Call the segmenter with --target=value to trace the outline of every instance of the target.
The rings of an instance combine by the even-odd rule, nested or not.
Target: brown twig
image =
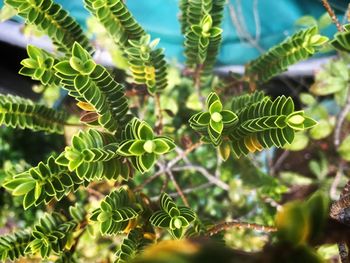
[[[218,178],[208,172],[204,167],[197,165],[189,164],[191,165],[187,165],[175,167],[171,170],[175,171],[192,170],[194,170],[200,173],[210,182],[221,188],[226,191],[228,191],[230,187],[228,187],[230,186]]]
[[[96,199],[103,199],[105,196],[101,193],[90,187],[86,188],[86,191],[92,196],[96,197]]]
[[[345,165],[344,161],[340,161],[340,163],[339,165],[335,176],[330,189],[330,196],[332,199],[336,199],[337,198],[336,193],[337,188],[339,184],[341,178],[343,174],[344,166]],[[343,196],[342,194],[341,197]]]
[[[170,179],[173,183],[175,187],[176,190],[186,206],[189,207],[189,205],[188,201],[183,192],[181,188],[175,179],[174,175],[173,174],[169,169],[167,172],[167,173]]]
[[[332,20],[333,22],[336,26],[338,31],[340,32],[344,31],[343,30],[342,26],[334,12],[334,11],[330,5],[328,1],[329,0],[322,0],[322,3]]]
[[[166,172],[164,169],[160,169],[159,171],[154,174],[154,175],[149,177],[145,180],[144,180],[142,184],[138,186],[133,190],[136,192],[141,191],[146,185],[150,183],[157,178]]]
[[[167,167],[170,168],[172,167],[187,156],[190,153],[199,147],[204,143],[200,141],[196,143],[191,145],[190,147],[185,150],[175,158],[168,163]]]
[[[178,149],[180,153],[179,155],[170,161],[166,164],[158,163],[157,164],[160,168],[153,176],[149,177],[140,185],[135,188],[134,191],[141,191],[146,185],[150,183],[157,178],[168,171],[169,170],[176,164],[183,159],[186,158],[187,155],[197,148],[202,145],[202,142],[199,142],[192,145],[188,148],[185,150],[180,150],[180,148],[178,148]]]
[[[193,192],[200,191],[198,190],[206,189],[211,186],[214,185],[213,183],[209,182],[193,187],[184,189],[181,191],[185,194],[189,194]],[[179,195],[179,193],[175,192],[174,193],[170,193],[169,196],[174,197],[180,196]]]
[[[155,109],[157,118],[157,122],[156,127],[155,129],[158,135],[162,134],[163,126],[163,117],[161,105],[160,100],[160,96],[157,92],[154,97],[155,103]]]
[[[223,231],[227,231],[228,229],[235,228],[252,229],[258,231],[269,233],[270,232],[275,232],[278,230],[274,227],[261,225],[253,223],[242,222],[238,221],[230,221],[232,222],[228,222],[220,223],[211,228],[207,231],[207,234],[210,236],[217,234],[219,232]]]
[[[278,158],[275,163],[271,166],[270,170],[270,174],[273,175],[276,173],[276,172],[281,166],[286,158],[289,156],[290,152],[286,150],[278,157]]]
[[[340,145],[341,135],[342,126],[344,122],[346,117],[350,111],[350,87],[348,92],[345,106],[343,107],[338,115],[335,127],[334,136],[334,143],[335,147],[338,147]]]
[[[201,103],[203,109],[205,109],[205,99],[202,95],[201,90],[201,74],[203,66],[202,64],[198,64],[195,70],[193,75],[194,79],[194,87],[197,93],[199,99]]]
[[[79,242],[81,238],[87,229],[87,225],[88,225],[87,219],[84,219],[80,224],[81,232],[73,239],[75,240],[74,243],[70,249],[70,253],[73,254],[75,252]]]

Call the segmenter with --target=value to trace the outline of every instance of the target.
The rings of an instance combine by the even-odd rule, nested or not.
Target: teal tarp
[[[325,11],[319,0],[230,0],[230,4],[234,7],[235,12],[244,23],[250,34],[255,37],[256,30],[254,16],[254,12],[258,14],[260,29],[260,37],[259,44],[263,49],[267,49],[295,31],[294,22],[302,16],[307,15],[318,17]],[[178,0],[126,0],[127,5],[136,18],[151,35],[154,38],[161,38],[160,46],[165,47],[167,58],[177,58],[180,62],[183,61],[183,51],[182,47],[183,39],[180,32],[180,26],[178,22]],[[249,60],[253,59],[259,55],[259,50],[246,42],[242,42],[237,33],[236,28],[232,21],[232,13],[227,5],[225,12],[225,18],[223,22],[224,36],[223,43],[218,61],[218,64],[224,65],[235,64],[243,64]],[[56,0],[61,4],[83,25],[85,25],[85,18],[89,15],[82,5],[82,1],[78,0]],[[341,11],[346,9],[346,1],[342,0],[333,0],[332,4],[334,5],[335,9]]]

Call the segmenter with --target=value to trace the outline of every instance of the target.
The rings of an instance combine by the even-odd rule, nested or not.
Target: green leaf
[[[29,192],[30,190],[34,189],[36,184],[35,181],[30,181],[19,185],[13,190],[12,195],[16,196],[20,196],[25,194]]]
[[[296,133],[293,141],[289,146],[288,144],[283,147],[291,151],[300,151],[306,148],[309,142],[309,140],[308,136],[304,135],[306,134],[302,132],[297,132],[299,133]]]
[[[130,152],[130,148],[136,140],[128,140],[130,141],[125,141],[121,143],[117,151],[120,155],[125,156],[130,156],[134,155]]]
[[[325,12],[318,20],[318,26],[320,30],[321,30],[331,25],[332,24],[332,20],[328,13],[329,12]]]
[[[220,113],[222,117],[222,121],[224,124],[229,123],[235,122],[237,119],[237,115],[235,114],[231,111],[227,110],[224,110],[220,112]]]
[[[145,122],[141,122],[141,123],[138,130],[138,135],[139,139],[146,140],[152,140],[154,137],[153,131],[151,127]]]
[[[167,142],[164,141],[164,140],[157,138],[153,140],[153,141],[155,145],[154,153],[161,155],[166,153],[170,151],[171,149]]]
[[[60,73],[64,75],[71,76],[75,76],[77,73],[77,71],[71,67],[70,63],[67,61],[63,61],[58,63],[54,66],[54,68],[55,70]]]
[[[338,151],[342,158],[347,161],[350,161],[350,135],[348,135],[341,143],[338,149]]]
[[[213,38],[215,38],[222,34],[223,30],[221,28],[217,27],[213,27],[210,31],[210,36]]]
[[[200,114],[197,119],[198,120],[196,120],[198,124],[205,126],[207,126],[209,124],[210,120],[211,117],[209,112],[203,112],[205,113],[200,113]]]
[[[9,5],[5,5],[7,4],[3,5],[3,6],[0,11],[0,22],[4,22],[8,20],[14,16],[17,15],[17,10]]]
[[[328,137],[332,132],[333,131],[333,127],[331,123],[328,121],[323,119],[319,121],[317,125],[313,127],[310,131],[310,135],[313,139],[318,140]]]
[[[145,141],[141,140],[135,140],[131,145],[129,149],[129,153],[133,155],[137,156],[141,155],[145,153],[145,151],[144,147]]]
[[[202,34],[202,27],[198,25],[193,25],[192,24],[191,29],[196,35],[200,37]]]
[[[224,126],[222,121],[216,122],[211,119],[210,122],[210,126],[216,133],[221,134]]]
[[[83,62],[83,63],[90,59],[90,56],[88,52],[77,42],[75,42],[73,46],[72,53],[72,55],[76,58],[77,58]]]
[[[224,161],[228,160],[229,157],[231,152],[231,148],[229,143],[225,141],[219,146],[219,148],[218,152],[220,156]]]
[[[209,110],[210,114],[212,114],[216,112],[219,113],[222,111],[222,105],[220,101],[218,100],[214,101],[211,105],[210,103]]]
[[[306,15],[307,16],[303,16],[297,20],[296,20],[295,24],[301,26],[306,27],[310,27],[317,26],[317,24],[318,24],[316,19],[312,16]]]
[[[34,206],[34,204],[37,199],[35,196],[36,194],[34,189],[33,189],[29,191],[25,196],[23,200],[23,206],[25,210],[32,206],[33,204]]]
[[[149,171],[153,166],[155,163],[156,159],[156,155],[153,153],[145,153],[139,157],[140,164],[144,169],[145,171]]]

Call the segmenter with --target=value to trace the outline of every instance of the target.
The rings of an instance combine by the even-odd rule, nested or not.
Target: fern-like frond
[[[34,227],[32,233],[33,239],[28,245],[26,249],[26,253],[34,254],[39,253],[42,258],[48,258],[51,254],[60,255],[64,249],[69,240],[69,236],[70,236],[77,226],[77,222],[68,220],[61,215],[57,213],[50,214],[45,214]]]
[[[101,203],[99,208],[92,212],[91,220],[100,222],[100,230],[102,234],[107,235],[112,235],[124,232],[128,232],[133,229],[136,225],[136,221],[138,217],[142,210],[140,206],[137,205],[137,201],[135,196],[133,192],[124,188],[119,188],[118,190],[114,191],[107,196]]]
[[[166,228],[172,236],[178,239],[182,237],[186,230],[192,222],[196,219],[196,215],[190,208],[181,206],[182,207],[177,206],[168,194],[162,193],[160,200],[160,205],[161,209],[153,214],[152,215],[149,220],[152,225],[156,227]]]
[[[21,257],[25,256],[25,250],[28,245],[33,239],[32,234],[28,231],[16,231],[15,233],[2,236],[0,236],[0,258],[1,262],[7,262],[7,260],[15,261],[15,260],[20,258]]]
[[[159,38],[150,42],[150,36],[146,34],[143,28],[138,24],[125,5],[122,0],[101,0],[97,1],[89,0],[85,0],[85,5],[90,12],[100,21],[114,41],[122,50],[127,57],[129,65],[130,72],[136,84],[142,84],[146,85],[149,92],[152,95],[157,92],[161,92],[167,85],[167,64],[163,53],[163,49],[155,48],[159,41]]]
[[[145,238],[144,232],[141,229],[137,228],[138,229],[133,229],[123,241],[119,249],[116,254],[117,258],[115,262],[116,263],[127,263],[134,259],[139,253],[143,251],[144,247],[152,243],[152,240]]]
[[[88,131],[81,131],[77,134],[73,136],[71,146],[67,146],[62,154],[56,159],[56,163],[67,167],[68,170],[75,173],[82,180],[90,181],[95,180],[100,180],[104,178],[116,180],[120,178],[128,179],[130,172],[128,164],[123,160],[117,152],[119,145],[115,137],[108,133],[104,133],[90,128]]]
[[[167,87],[167,64],[163,53],[163,49],[155,49],[160,39],[151,40],[150,35],[144,35],[138,40],[129,40],[130,45],[131,46],[125,49],[128,59],[129,67],[133,77],[135,83],[140,84],[145,84],[147,87],[150,94],[155,94],[153,93],[160,92]]]
[[[57,47],[59,51],[69,55],[75,42],[79,42],[83,47],[91,53],[92,49],[88,38],[84,34],[78,23],[59,5],[50,0],[5,0],[4,3],[10,6],[17,10],[18,14],[25,19],[26,23],[36,25],[37,28],[49,36]]]
[[[64,131],[64,125],[67,118],[66,114],[47,107],[39,104],[35,104],[33,101],[16,96],[0,94],[0,125],[4,125],[9,126],[13,128],[28,129],[35,131],[43,131],[51,133],[58,133],[62,134]]]
[[[234,128],[231,131],[229,137],[232,143],[232,149],[236,156],[245,155],[250,152],[261,151],[262,149],[272,147],[270,146],[282,147],[293,142],[295,131],[308,129],[316,124],[314,120],[304,115],[304,111],[294,111],[294,101],[289,97],[281,96],[273,100],[267,98],[263,99],[258,102],[248,105],[242,109],[237,113],[238,117],[238,121]]]
[[[259,102],[265,99],[269,99],[269,97],[267,96],[265,96],[264,92],[260,91],[259,92],[255,92],[251,94],[246,94],[239,96],[233,98],[232,101],[231,107],[232,111],[236,113],[236,114],[243,109],[251,105]]]
[[[50,157],[46,163],[40,162],[37,166],[32,168],[25,172],[21,173],[6,181],[3,185],[7,190],[11,191],[13,196],[23,196],[23,202],[24,210],[34,205],[37,206],[43,202],[47,203],[54,199],[59,200],[64,196],[71,192],[76,190],[84,182],[74,173],[70,173],[67,167],[56,164],[54,157]]]
[[[61,78],[61,83],[65,89],[69,90],[69,95],[76,98],[80,102],[89,103],[99,116],[98,123],[110,132],[115,132],[127,119],[128,103],[124,93],[124,87],[116,82],[104,67],[95,63],[88,52],[79,44],[75,42],[70,60],[64,60],[55,65],[55,69],[59,78]]]
[[[181,17],[180,19],[183,33],[185,34],[185,45],[186,65],[192,69],[200,69],[202,77],[210,76],[212,69],[215,64],[222,38],[222,30],[220,26],[223,16],[223,11],[225,3],[225,0],[211,1],[206,0],[194,1],[185,0],[180,2]]]
[[[21,61],[22,66],[23,66],[19,72],[20,74],[31,77],[34,80],[40,81],[42,85],[46,86],[57,87],[60,85],[60,79],[55,74],[54,65],[60,61],[56,57],[44,50],[28,44],[27,48],[27,52],[30,57]]]
[[[285,40],[281,43],[273,47],[264,54],[251,62],[247,65],[245,74],[253,81],[266,82],[271,78],[287,70],[287,68],[291,65],[308,58],[313,54],[328,41],[327,37],[319,35],[317,27],[312,27],[312,28],[301,30]]]
[[[90,12],[93,16],[97,18],[106,29],[109,34],[117,45],[123,48],[125,48],[129,46],[128,40],[139,40],[145,33],[144,29],[140,26],[129,11],[126,6],[122,0],[84,0],[85,6]]]
[[[188,25],[187,24],[187,19],[188,15],[187,15],[189,3],[189,0],[179,0],[179,4],[180,12],[179,20],[181,25],[181,31],[183,35],[185,35],[187,30]]]

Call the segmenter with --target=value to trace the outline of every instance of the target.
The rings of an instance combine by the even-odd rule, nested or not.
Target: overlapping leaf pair
[[[191,127],[198,132],[203,136],[202,138],[204,141],[213,143],[213,145],[217,146],[221,144],[223,135],[227,135],[237,121],[237,116],[232,111],[228,110],[224,110],[221,102],[219,98],[216,93],[212,92],[208,97],[206,101],[208,111],[204,112],[200,112],[192,116],[189,121]]]
[[[43,105],[37,104],[28,99],[26,99],[16,96],[8,95],[4,95],[0,94],[0,125],[4,124],[11,127],[23,129],[28,128],[35,131],[43,131],[53,133],[64,133],[64,125],[68,115],[63,112],[59,112],[53,109],[47,107]]]
[[[127,189],[123,188],[119,188],[118,190],[114,191],[107,196],[101,203],[99,208],[92,212],[91,220],[99,222],[100,226],[100,230],[102,234],[107,235],[112,235],[120,233],[127,233],[135,227],[137,223],[137,219],[139,215],[142,211],[142,206],[137,203],[136,197],[133,192]]]
[[[157,227],[166,228],[172,236],[178,239],[182,238],[186,230],[192,222],[196,219],[196,215],[190,208],[182,206],[178,207],[173,201],[169,195],[163,192],[160,199],[160,205],[161,209],[153,214],[150,219],[151,224]]]
[[[300,61],[308,58],[315,53],[315,51],[324,45],[328,41],[327,37],[319,35],[317,26],[307,29],[301,30],[285,40],[281,43],[271,48],[270,50],[248,64],[245,74],[253,81],[265,82],[274,76],[287,70],[288,66]]]
[[[103,178],[116,180],[121,178],[125,180],[128,179],[130,172],[128,164],[123,160],[117,152],[118,144],[115,137],[110,134],[97,131],[93,129],[89,129],[88,131],[81,131],[77,134],[73,136],[71,146],[67,146],[62,154],[56,159],[56,163],[66,167],[71,172],[75,172],[78,177],[82,180],[92,181],[93,180],[100,180]]]
[[[171,151],[175,148],[175,144],[170,138],[162,136],[155,136],[151,127],[145,122],[139,120],[135,118],[132,122],[128,123],[125,130],[123,134],[124,141],[120,145],[117,152],[121,155],[128,157],[131,161],[135,169],[136,169],[142,173],[149,171],[155,163],[159,155],[165,154]]]
[[[77,43],[74,43],[73,49],[70,60],[64,60],[55,65],[54,69],[58,71],[57,76],[61,78],[61,84],[69,91],[69,95],[75,97],[78,101],[90,104],[92,108],[98,115],[98,123],[110,132],[114,132],[120,127],[121,123],[127,119],[126,114],[128,110],[128,105],[127,100],[124,94],[124,87],[116,82],[103,66],[96,64],[86,50]]]

